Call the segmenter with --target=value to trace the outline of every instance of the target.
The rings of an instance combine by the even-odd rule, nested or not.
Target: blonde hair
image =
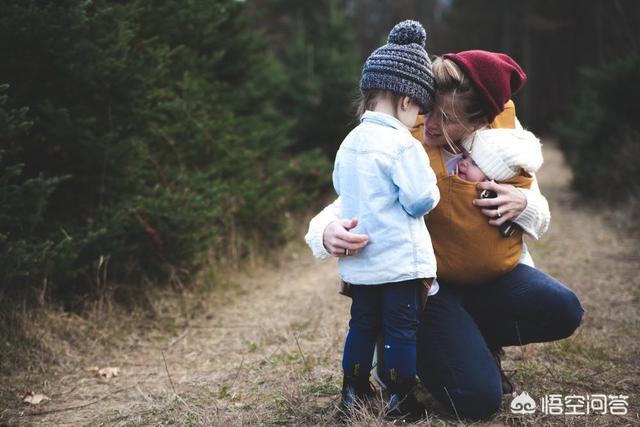
[[[452,108],[455,120],[467,130],[470,134],[474,129],[467,127],[468,124],[475,125],[482,124],[488,122],[487,115],[484,108],[486,103],[473,85],[470,78],[465,75],[458,65],[449,59],[440,57],[436,57],[432,63],[432,67],[438,95],[451,95],[453,100]],[[447,132],[444,123],[444,119],[451,119],[445,116],[444,111],[440,110],[441,122],[444,137],[447,142],[453,151],[456,152],[453,142]]]

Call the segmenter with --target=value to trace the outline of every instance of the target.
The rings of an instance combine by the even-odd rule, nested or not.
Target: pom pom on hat
[[[413,43],[420,45],[424,48],[426,44],[426,32],[423,26],[419,22],[412,20],[405,20],[395,25],[389,34],[387,42],[394,44],[405,45]]]
[[[397,94],[410,97],[422,106],[425,111],[431,110],[435,96],[435,82],[432,70],[431,62],[424,47],[426,42],[426,32],[422,25],[416,21],[407,20],[399,23],[392,29],[388,36],[388,43],[378,48],[369,56],[364,65],[360,85],[360,89],[362,93],[368,90],[387,90]]]
[[[443,58],[453,61],[468,75],[487,102],[487,109],[488,121],[492,122],[495,117],[504,110],[504,105],[527,81],[526,75],[520,66],[509,56],[505,54],[478,50],[472,50],[456,53],[443,54]]]
[[[533,133],[525,130],[496,128],[497,129],[484,129],[476,131],[461,144],[468,151],[471,158],[488,178],[497,181],[507,181],[519,175],[523,171],[529,174],[535,173],[543,163],[543,159],[540,141]]]

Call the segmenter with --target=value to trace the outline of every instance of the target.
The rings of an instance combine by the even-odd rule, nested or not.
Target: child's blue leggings
[[[368,378],[372,365],[373,352],[378,334],[382,330],[384,341],[385,378],[390,378],[392,368],[398,381],[407,378],[414,378],[416,374],[416,338],[420,301],[418,280],[377,285],[352,285],[351,318],[345,344],[342,364],[345,375],[363,378]]]

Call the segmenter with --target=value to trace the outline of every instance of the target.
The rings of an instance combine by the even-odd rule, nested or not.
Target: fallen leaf
[[[51,400],[49,397],[43,394],[37,393],[32,392],[34,391],[27,391],[23,397],[23,402],[28,403],[33,405],[37,405],[43,402],[44,401]]]
[[[106,367],[98,370],[98,375],[101,377],[105,379],[109,379],[113,377],[117,377],[119,374],[119,368],[117,367]]]

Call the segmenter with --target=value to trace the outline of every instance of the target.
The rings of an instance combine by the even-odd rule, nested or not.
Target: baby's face
[[[465,152],[462,158],[458,161],[456,169],[456,174],[462,179],[472,182],[477,182],[486,181],[487,177],[475,163],[471,158],[467,152]]]

